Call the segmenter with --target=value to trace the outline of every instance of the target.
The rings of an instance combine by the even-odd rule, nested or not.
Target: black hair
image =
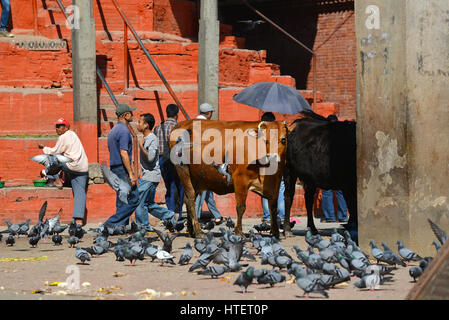
[[[168,106],[167,104],[166,111],[167,117],[174,117],[178,114],[179,110],[179,107],[175,104],[169,104]]]
[[[144,113],[146,114],[141,114],[141,115],[146,123],[148,124],[150,130],[152,130],[154,126],[155,122],[155,120],[154,116],[150,113]]]
[[[262,121],[272,122],[276,120],[275,115],[271,112],[266,112],[262,115],[261,120]]]
[[[328,120],[332,122],[334,122],[338,121],[338,117],[336,115],[332,114],[328,116],[327,119]]]

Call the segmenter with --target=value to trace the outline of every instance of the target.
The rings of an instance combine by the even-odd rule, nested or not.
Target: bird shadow
[[[39,251],[44,252],[49,252],[58,251],[62,251],[65,249],[63,248],[58,249],[54,248],[56,249],[42,249]]]
[[[85,263],[84,263],[79,262],[75,264],[79,265],[91,265],[89,263]]]
[[[29,250],[34,248],[29,247],[31,248],[25,249],[15,249],[11,251],[23,252],[27,252],[32,250]]]
[[[296,295],[294,296],[298,298],[309,299],[326,299],[325,297],[317,296],[304,296],[306,295],[300,296]]]

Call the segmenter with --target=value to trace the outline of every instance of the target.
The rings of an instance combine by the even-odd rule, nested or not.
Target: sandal
[[[223,222],[224,218],[222,217],[219,218],[214,220],[215,225],[219,225]]]

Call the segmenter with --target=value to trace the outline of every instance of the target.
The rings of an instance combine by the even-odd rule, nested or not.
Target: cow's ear
[[[289,125],[287,123],[286,125],[287,131],[290,132],[291,132],[296,128],[297,124],[298,123],[294,122],[293,123]]]

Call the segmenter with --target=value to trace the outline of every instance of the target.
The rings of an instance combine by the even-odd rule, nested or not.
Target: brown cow
[[[279,237],[279,231],[277,223],[277,202],[279,188],[285,164],[287,128],[285,124],[280,122],[249,122],[239,121],[231,122],[194,119],[182,122],[175,127],[170,135],[171,160],[175,165],[179,177],[184,187],[188,218],[187,226],[189,233],[192,237],[200,237],[204,236],[196,216],[195,203],[196,196],[205,190],[210,190],[219,195],[235,193],[237,216],[237,221],[234,232],[242,236],[242,217],[246,209],[246,200],[248,191],[252,191],[268,199],[269,203],[271,220],[271,231],[274,236]],[[232,177],[230,182],[212,165],[230,163],[227,171]]]

